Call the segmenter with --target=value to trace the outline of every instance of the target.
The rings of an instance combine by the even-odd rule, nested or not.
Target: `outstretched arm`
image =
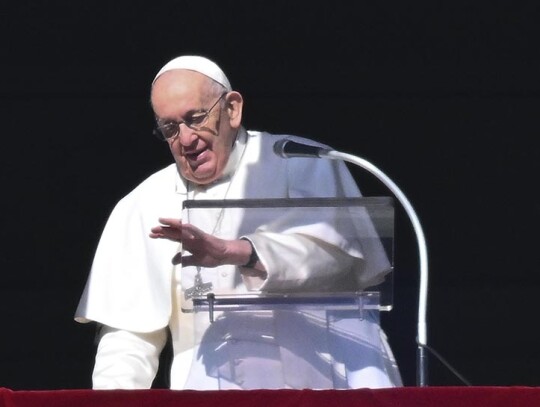
[[[190,224],[184,224],[180,219],[164,218],[159,218],[160,225],[153,227],[149,236],[156,239],[166,239],[182,243],[183,250],[192,253],[184,257],[181,252],[174,256],[172,260],[173,264],[181,264],[184,266],[216,267],[222,265],[232,265],[241,266],[241,270],[242,274],[251,275],[256,275],[263,278],[266,274],[263,264],[258,261],[250,268],[242,267],[249,263],[254,249],[251,243],[246,239],[225,240],[204,232],[200,229]]]

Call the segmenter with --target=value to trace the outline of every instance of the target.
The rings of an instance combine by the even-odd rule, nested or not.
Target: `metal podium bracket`
[[[350,293],[330,293],[288,294],[261,294],[239,295],[217,295],[214,293],[209,293],[205,296],[192,297],[194,311],[208,312],[210,323],[214,322],[214,316],[216,311],[226,311],[230,312],[239,311],[255,311],[274,310],[278,309],[283,310],[297,310],[298,306],[302,306],[302,309],[338,311],[358,311],[361,315],[364,310],[381,310],[379,303],[380,292],[354,292]]]

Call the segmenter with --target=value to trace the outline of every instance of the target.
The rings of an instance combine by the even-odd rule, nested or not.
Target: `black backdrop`
[[[3,194],[0,294],[0,386],[16,389],[89,388],[93,354],[93,326],[76,324],[72,319],[103,224],[115,202],[151,172],[171,162],[166,146],[151,136],[152,116],[148,103],[149,85],[158,68],[175,55],[190,53],[206,55],[222,65],[233,85],[245,96],[245,123],[248,128],[308,136],[375,163],[405,192],[420,217],[428,241],[430,261],[428,342],[474,385],[535,385],[540,381],[536,291],[539,285],[537,253],[538,203],[536,196],[539,154],[534,138],[538,136],[539,89],[538,16],[537,2],[378,2],[219,1],[193,2],[165,1],[20,1],[0,7],[1,45],[0,107],[3,137],[1,180]],[[400,364],[406,385],[415,385],[415,343],[418,271],[415,237],[404,212],[398,209],[396,231],[396,287],[395,310],[383,316],[383,323]],[[429,370],[431,386],[463,384],[432,357]],[[365,172],[352,169],[366,195],[389,195],[388,191]]]

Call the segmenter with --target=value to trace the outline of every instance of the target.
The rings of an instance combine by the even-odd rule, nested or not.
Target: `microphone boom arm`
[[[324,149],[318,152],[318,157],[345,161],[356,165],[368,171],[377,177],[381,181],[391,190],[402,205],[410,220],[414,229],[417,238],[420,274],[418,313],[417,336],[417,385],[423,387],[427,385],[427,356],[426,352],[427,344],[427,325],[426,321],[427,309],[428,269],[428,262],[427,247],[422,226],[413,207],[405,195],[395,183],[379,169],[369,162],[363,159],[353,155],[332,150]]]

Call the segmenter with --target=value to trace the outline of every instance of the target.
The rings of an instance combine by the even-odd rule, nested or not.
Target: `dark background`
[[[158,69],[173,56],[189,53],[205,55],[219,63],[245,98],[245,123],[248,128],[306,136],[328,143],[337,150],[363,157],[378,166],[402,189],[418,213],[427,238],[430,262],[428,342],[474,385],[538,385],[540,378],[537,290],[540,286],[537,241],[539,207],[537,196],[540,70],[537,2],[336,1],[332,2],[266,1],[33,1],[23,0],[0,6],[0,109],[2,120],[2,235],[0,291],[0,386],[16,389],[89,388],[94,350],[92,326],[75,324],[72,317],[85,282],[99,236],[113,204],[149,174],[171,162],[166,145],[151,136],[153,121],[148,102],[149,85]],[[396,290],[394,311],[383,314],[383,321],[407,385],[415,385],[415,344],[418,271],[415,236],[403,210],[398,208],[396,227]],[[463,384],[434,358],[429,359],[430,385],[458,385]],[[388,191],[368,173],[352,168],[365,195],[389,195]]]

